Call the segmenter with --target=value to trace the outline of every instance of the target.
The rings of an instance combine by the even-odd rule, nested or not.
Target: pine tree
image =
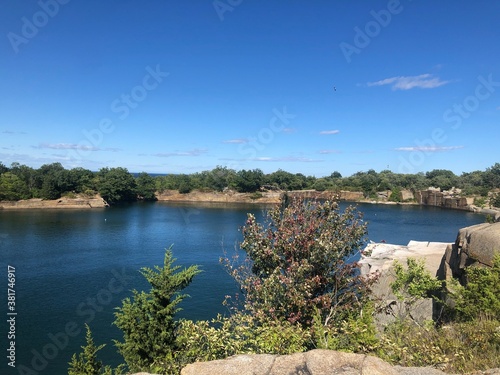
[[[133,290],[133,297],[124,299],[122,305],[115,314],[116,318],[114,324],[123,331],[124,342],[114,341],[131,371],[148,370],[153,364],[166,358],[171,358],[171,354],[176,351],[175,342],[175,333],[178,323],[173,316],[180,310],[179,303],[188,295],[178,293],[188,286],[196,275],[200,272],[197,266],[192,266],[179,271],[180,266],[173,266],[175,260],[170,249],[165,252],[164,267],[155,266],[155,269],[145,268],[141,269],[141,273],[151,285],[151,290],[148,292]]]
[[[88,325],[86,325],[86,345],[81,347],[84,351],[78,355],[73,354],[68,371],[68,375],[100,375],[103,368],[102,362],[97,359],[97,352],[102,349],[105,345],[96,346],[94,343],[91,331]]]

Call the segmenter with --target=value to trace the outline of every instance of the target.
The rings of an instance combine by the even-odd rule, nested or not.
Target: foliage
[[[470,321],[484,315],[490,316],[500,321],[500,255],[496,255],[493,262],[493,267],[470,267],[466,268],[466,276],[467,282],[465,287],[456,285],[452,294],[455,304],[456,319],[463,321]]]
[[[6,172],[0,175],[0,200],[14,201],[26,198],[27,194],[27,188],[23,181],[17,176],[11,172]]]
[[[197,361],[206,361],[226,358],[236,354],[290,354],[305,351],[307,343],[310,339],[310,335],[299,326],[285,321],[271,320],[260,320],[250,314],[238,313],[228,317],[219,316],[210,322],[205,320],[194,322],[190,320],[181,320],[177,329],[176,352],[171,353],[168,357],[157,361],[155,370],[164,373],[176,373],[187,364]]]
[[[312,340],[315,347],[322,349],[336,350],[359,353],[369,353],[376,349],[378,345],[378,340],[376,336],[376,328],[374,322],[374,309],[372,303],[368,303],[362,307],[360,311],[350,315],[343,319],[332,324],[324,323],[321,319],[320,313],[315,316],[312,332]]]
[[[102,168],[97,174],[98,193],[110,204],[122,202],[133,201],[137,199],[136,182],[132,175],[124,168]]]
[[[323,202],[294,199],[286,206],[284,201],[269,211],[265,225],[258,223],[254,215],[249,214],[245,225],[242,229],[243,241],[240,245],[247,255],[246,261],[242,264],[232,263],[227,257],[225,261],[231,274],[241,286],[245,296],[245,309],[259,318],[288,321],[293,324],[299,323],[306,328],[313,324],[313,317],[318,314],[324,322],[340,321],[354,311],[358,311],[368,297],[371,280],[360,276],[357,263],[350,259],[363,244],[367,226],[361,221],[361,214],[350,206],[341,214],[337,204],[333,199]]]
[[[379,357],[393,364],[404,366],[431,366],[438,367],[447,372],[456,373],[466,373],[500,367],[500,321],[487,318],[480,318],[473,321],[460,323],[452,323],[446,326],[436,327],[432,325],[421,327],[408,320],[392,322],[381,337],[379,346],[375,352]]]
[[[473,203],[475,205],[482,208],[486,207],[486,197],[475,197]]]
[[[498,208],[500,208],[500,193],[495,193],[497,194],[492,194],[490,198],[490,206]]]
[[[86,345],[81,347],[84,350],[79,355],[73,354],[68,370],[68,375],[112,375],[113,371],[109,366],[103,366],[102,362],[97,359],[97,354],[105,345],[96,346],[94,343],[91,331],[88,325],[86,323]],[[120,368],[114,373],[117,374],[120,372]]]
[[[387,190],[395,191],[405,189],[416,191],[424,189],[431,185],[438,186],[445,190],[455,186],[462,189],[465,194],[486,196],[488,192],[500,186],[500,162],[483,171],[475,171],[457,176],[447,170],[434,170],[426,173],[408,174],[395,173],[389,170],[376,171],[372,169],[365,172],[357,172],[345,178],[337,171],[323,177],[307,176],[300,173],[291,173],[280,169],[266,175],[259,169],[238,171],[219,165],[215,169],[189,174],[171,174],[153,177],[144,173],[135,178],[124,168],[105,168],[96,173],[83,168],[64,169],[60,163],[47,164],[35,169],[15,162],[8,168],[0,162],[0,175],[10,172],[19,178],[23,184],[20,199],[36,198],[55,199],[68,192],[78,194],[86,192],[100,192],[109,198],[110,203],[121,201],[134,201],[138,199],[147,199],[154,200],[154,191],[177,190],[186,193],[196,189],[203,191],[222,191],[227,188],[242,192],[252,193],[271,186],[275,189],[288,190],[314,189],[318,191],[337,191],[341,190],[356,191],[363,191],[366,197],[376,197],[376,192]],[[5,195],[0,186],[0,196]],[[397,195],[393,193],[393,199],[397,199]],[[491,205],[500,203],[496,200]],[[110,181],[107,177],[114,177]],[[498,194],[493,198],[498,199]],[[112,171],[111,175],[105,176]]]
[[[398,318],[405,319],[409,317],[413,320],[412,313],[417,303],[423,299],[435,296],[437,292],[441,290],[442,286],[442,282],[428,272],[425,268],[425,263],[423,259],[416,259],[411,257],[407,259],[407,268],[405,269],[402,264],[397,261],[394,262],[394,267],[395,279],[390,285],[393,293],[402,306],[397,310],[403,315]]]
[[[258,191],[263,184],[264,173],[259,169],[255,169],[253,170],[241,170],[237,172],[235,177],[234,186],[238,192],[254,192]]]
[[[141,199],[148,201],[152,201],[156,200],[156,194],[155,196],[156,188],[155,179],[145,172],[143,172],[136,178],[137,194]]]
[[[401,202],[401,189],[397,188],[395,188],[391,191],[391,195],[389,197],[389,201],[396,202]]]
[[[177,306],[188,295],[179,293],[188,286],[192,280],[200,271],[194,266],[180,270],[180,266],[172,266],[175,261],[169,248],[165,254],[163,267],[155,266],[155,268],[142,268],[141,273],[151,285],[151,290],[148,292],[133,290],[133,296],[122,301],[122,306],[116,309],[114,324],[123,332],[124,342],[115,341],[116,346],[124,358],[129,368],[133,372],[144,370],[149,370],[158,358],[167,358],[172,351],[176,352],[176,339],[175,332],[178,326],[178,322],[174,320],[174,316],[181,309]]]

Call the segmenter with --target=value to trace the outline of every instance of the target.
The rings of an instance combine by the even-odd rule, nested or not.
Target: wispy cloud
[[[2,130],[2,134],[11,134],[9,135],[18,134],[27,134],[26,132],[22,131],[16,131],[8,130],[4,130],[3,132]]]
[[[332,135],[337,134],[341,131],[337,130],[324,130],[319,132],[320,135]]]
[[[287,157],[259,157],[251,159],[252,161],[271,162],[323,162],[324,160],[317,159],[313,159],[304,157],[289,156]]]
[[[414,151],[433,152],[437,152],[450,151],[464,148],[464,146],[415,146],[411,147],[401,147],[394,149],[397,151]]]
[[[244,138],[237,138],[239,139],[234,139],[226,140],[222,141],[222,143],[229,144],[241,144],[248,143],[249,141],[248,139]]]
[[[409,90],[415,88],[427,89],[440,87],[441,86],[449,83],[452,81],[446,81],[442,80],[438,77],[435,77],[431,74],[421,74],[423,75],[411,76],[400,76],[388,78],[381,80],[373,82],[368,82],[367,87],[378,86],[391,85],[392,90]]]
[[[342,152],[338,150],[337,150],[321,150],[320,149],[319,154],[338,154]]]
[[[33,148],[40,149],[48,149],[65,150],[69,150],[92,151],[107,151],[116,152],[121,150],[117,148],[101,148],[79,144],[58,143],[56,144],[45,143],[41,143],[37,146],[32,146]]]
[[[179,151],[163,153],[157,153],[153,154],[153,156],[160,157],[165,157],[186,156],[199,156],[208,152],[208,150],[204,149],[192,149],[194,150],[183,151]]]

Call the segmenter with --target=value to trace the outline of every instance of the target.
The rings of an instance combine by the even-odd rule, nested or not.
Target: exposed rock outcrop
[[[181,375],[296,375],[314,375],[343,374],[397,375],[401,373],[387,363],[378,358],[366,355],[347,353],[325,350],[314,350],[307,352],[281,356],[277,355],[239,355],[223,360],[190,364],[182,370]],[[428,372],[421,372],[417,374],[428,374]]]
[[[379,271],[380,275],[378,282],[372,288],[374,295],[384,302],[384,306],[387,306],[385,312],[380,313],[375,316],[375,322],[380,331],[383,327],[395,319],[396,316],[401,316],[404,312],[404,305],[398,303],[390,288],[390,284],[394,281],[395,277],[393,270],[394,261],[396,260],[405,265],[407,258],[423,259],[427,270],[434,276],[435,276],[447,247],[452,244],[437,242],[432,242],[410,241],[407,246],[382,243],[374,243],[368,244],[364,250],[360,261],[362,274],[367,274]],[[416,304],[412,313],[413,318],[422,322],[433,318],[433,302],[431,298],[426,298]]]
[[[454,278],[458,278],[463,284],[465,280],[464,268],[472,265],[493,266],[493,259],[496,254],[500,254],[500,222],[491,224],[485,223],[476,225],[460,229],[457,236],[455,243],[448,246],[442,260],[438,273],[438,277],[443,280]]]

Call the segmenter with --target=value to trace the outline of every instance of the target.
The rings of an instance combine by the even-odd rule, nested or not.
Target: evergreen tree
[[[163,268],[156,265],[154,269],[142,268],[141,273],[151,285],[151,290],[147,292],[134,290],[132,298],[126,298],[115,314],[116,318],[114,324],[123,331],[124,341],[115,343],[126,362],[132,372],[151,369],[154,364],[164,359],[171,358],[172,353],[176,351],[176,343],[175,331],[179,323],[174,320],[174,315],[181,309],[177,306],[188,295],[179,293],[190,284],[195,275],[200,272],[196,265],[179,271],[180,266],[172,266],[175,261],[172,255],[172,251],[167,249],[165,255]]]
[[[102,349],[105,345],[96,346],[93,340],[92,334],[90,328],[86,323],[86,345],[81,347],[84,351],[78,355],[73,354],[68,371],[68,375],[100,375],[103,368],[102,362],[97,359],[97,352]],[[109,367],[104,370],[109,371]]]

